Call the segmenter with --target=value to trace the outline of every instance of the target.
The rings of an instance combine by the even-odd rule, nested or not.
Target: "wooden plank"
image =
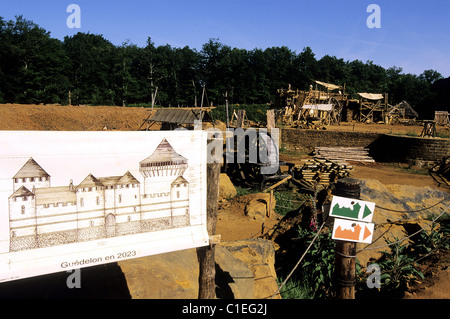
[[[265,193],[275,188],[292,178],[292,177],[290,174],[289,176],[285,178],[279,182],[275,184],[264,190],[263,189],[263,193]]]

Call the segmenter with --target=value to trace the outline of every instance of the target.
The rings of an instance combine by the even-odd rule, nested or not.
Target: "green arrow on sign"
[[[363,220],[365,218],[373,213],[368,207],[366,204],[364,208],[363,217],[362,216]]]

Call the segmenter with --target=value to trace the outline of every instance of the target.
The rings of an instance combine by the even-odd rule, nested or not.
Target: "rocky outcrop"
[[[244,299],[263,298],[271,296],[277,289],[276,275],[274,267],[275,259],[275,250],[271,241],[258,239],[222,243],[216,246],[215,254],[216,268],[216,292],[217,298],[230,299]],[[170,253],[123,261],[118,263],[125,278],[132,299],[196,299],[198,295],[198,287],[199,266],[196,249],[190,249]]]
[[[199,265],[198,263],[196,249],[189,249],[141,258],[122,261],[118,263],[125,277],[131,298],[136,299],[196,299],[198,296],[198,283]]]
[[[254,298],[258,299],[271,297],[277,291],[277,276],[275,270],[275,250],[273,242],[269,240],[259,239],[249,239],[247,240],[243,240],[221,243],[222,246],[229,250],[233,256],[245,263],[254,275]]]
[[[222,299],[253,299],[255,296],[255,285],[254,274],[244,262],[236,257],[227,249],[221,245],[217,245],[215,253],[216,269],[216,297]]]
[[[450,196],[446,193],[430,187],[417,187],[406,185],[385,185],[378,181],[374,180],[361,180],[361,199],[374,202],[376,203],[374,215],[372,222],[375,223],[374,240],[370,245],[362,244],[358,244],[358,249],[379,247],[385,245],[387,240],[392,241],[403,238],[421,229],[428,232],[431,228],[431,220],[441,214],[446,208],[450,200]],[[382,255],[380,251],[389,251],[389,247],[385,247],[378,249],[369,249],[358,252],[358,259],[364,268],[370,260],[376,260]]]
[[[219,200],[225,200],[236,197],[237,196],[237,192],[235,187],[231,181],[227,174],[222,173],[220,174],[219,189]]]

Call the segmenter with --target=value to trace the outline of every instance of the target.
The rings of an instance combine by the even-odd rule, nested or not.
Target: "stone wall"
[[[282,129],[280,145],[288,150],[298,150],[306,152],[312,152],[315,147],[366,147],[379,138],[383,134],[375,133],[351,132],[341,132],[322,130],[310,130],[288,129]]]
[[[426,138],[390,135],[385,134],[369,145],[371,155],[377,162],[403,162],[416,164],[418,162],[433,162],[441,159],[450,156],[450,139],[446,138]]]
[[[365,147],[369,148],[371,156],[378,162],[403,162],[407,163],[428,162],[433,162],[441,159],[450,156],[450,138],[425,138],[374,133],[356,132],[340,132],[321,130],[282,129],[280,146],[288,150],[296,150],[308,153],[312,152],[315,147]]]

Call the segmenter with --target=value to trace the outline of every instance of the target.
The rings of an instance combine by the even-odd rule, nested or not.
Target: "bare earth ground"
[[[143,121],[148,117],[151,111],[145,108],[131,108],[104,106],[68,106],[44,105],[0,104],[0,130],[44,130],[67,131],[85,131],[112,130],[133,131],[138,130]]]
[[[0,104],[0,130],[43,130],[66,131],[86,131],[109,130],[136,131],[151,113],[149,108],[130,108],[106,106],[72,106]],[[274,226],[281,217],[274,213],[263,223],[247,218],[244,214],[244,208],[251,195],[246,195],[220,205],[218,215],[217,234],[221,234],[223,241],[243,239],[259,236],[262,230],[266,231]],[[352,163],[354,167],[352,177],[363,179],[376,179],[385,184],[399,184],[434,187],[446,192],[450,190],[448,186],[439,185],[427,174],[413,174],[402,165],[375,163],[366,164],[360,163]],[[423,270],[432,272],[431,278],[417,287],[408,298],[449,298],[450,278],[448,264],[449,255],[445,254],[439,262],[431,263]],[[353,131],[419,135],[422,129],[419,125],[412,126],[356,123],[352,124],[344,123],[338,126],[326,127],[331,131]],[[299,159],[292,155],[283,155],[282,160],[299,163]],[[439,127],[438,131],[450,136],[450,129]]]

